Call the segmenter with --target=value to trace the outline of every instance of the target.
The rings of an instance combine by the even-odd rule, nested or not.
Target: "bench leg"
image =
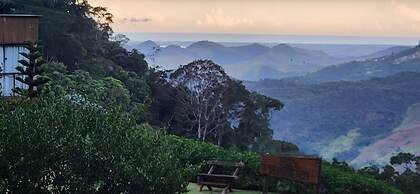
[[[211,190],[212,192],[212,187],[208,185],[200,185],[199,191],[201,192],[203,190],[204,186],[206,186],[210,192]]]
[[[228,194],[229,192],[229,188],[227,187],[225,187],[222,192],[221,194]]]
[[[233,192],[232,187],[230,186],[228,187],[229,191],[229,192]]]

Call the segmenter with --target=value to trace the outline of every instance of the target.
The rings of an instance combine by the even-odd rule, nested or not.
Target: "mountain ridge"
[[[195,42],[185,48],[181,47],[175,48],[171,45],[157,49],[153,48],[158,44],[147,41],[136,46],[131,47],[136,48],[141,52],[145,53],[147,61],[151,63],[168,69],[172,69],[195,60],[204,59],[209,59],[223,66],[229,74],[237,79],[246,80],[257,80],[263,78],[280,78],[301,75],[314,71],[326,66],[342,62],[343,60],[329,55],[322,51],[294,47],[284,43],[275,45],[270,47],[257,43],[248,44],[240,46],[225,46],[219,43],[208,41],[201,41]],[[268,77],[263,74],[254,72],[264,72],[268,67],[274,70]],[[167,49],[172,49],[172,52],[166,52]],[[252,72],[253,76],[247,76]]]
[[[353,61],[348,63],[344,63],[327,67],[315,72],[307,74],[302,78],[313,82],[318,83],[322,82],[337,81],[355,81],[364,80],[375,77],[383,77],[406,71],[420,72],[420,44],[418,46],[400,51],[401,52],[394,53],[377,58],[369,59],[361,61]]]

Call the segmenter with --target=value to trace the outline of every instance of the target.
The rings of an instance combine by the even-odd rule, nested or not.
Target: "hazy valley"
[[[275,111],[271,118],[271,126],[274,130],[274,138],[296,143],[306,153],[313,153],[322,155],[325,159],[339,158],[359,167],[371,164],[377,164],[384,165],[390,157],[401,151],[413,151],[418,153],[416,140],[420,137],[420,131],[415,123],[420,122],[420,117],[412,116],[413,110],[420,101],[420,74],[407,72],[420,72],[420,48],[407,46],[350,45],[282,44],[238,44],[218,43],[206,41],[192,42],[180,46],[176,45],[171,45],[163,47],[152,41],[148,41],[141,43],[131,44],[132,47],[138,49],[144,53],[149,63],[159,66],[164,69],[172,69],[196,59],[210,59],[223,66],[226,72],[232,77],[243,80],[248,89],[277,99],[285,103],[285,108],[280,111]],[[411,125],[405,124],[409,116]]]

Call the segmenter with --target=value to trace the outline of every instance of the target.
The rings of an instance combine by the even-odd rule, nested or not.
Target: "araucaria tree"
[[[24,46],[28,50],[28,54],[23,52],[19,54],[26,58],[18,61],[21,65],[16,68],[19,73],[23,76],[19,77],[16,77],[16,80],[26,85],[26,87],[20,88],[18,87],[13,89],[13,93],[14,92],[22,96],[27,97],[31,99],[38,97],[40,91],[40,87],[49,81],[49,79],[41,75],[42,73],[41,66],[47,62],[42,58],[42,54],[38,45],[34,43],[29,43]]]
[[[2,86],[0,82],[0,96],[2,96]],[[0,72],[2,72],[2,68],[0,66]],[[0,75],[0,80],[2,77],[0,73]]]

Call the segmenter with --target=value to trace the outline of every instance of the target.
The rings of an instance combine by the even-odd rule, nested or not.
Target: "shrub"
[[[194,179],[199,167],[203,165],[205,161],[213,159],[239,161],[245,162],[246,167],[241,173],[241,181],[236,187],[261,189],[260,178],[258,174],[261,159],[258,154],[251,152],[242,152],[232,149],[224,149],[215,145],[172,135],[165,135],[146,125],[137,126],[131,117],[118,111],[108,111],[100,107],[75,105],[67,102],[61,102],[51,103],[43,101],[38,102],[28,101],[0,101],[0,186],[0,193],[160,193],[164,194],[185,192],[188,182]],[[374,193],[401,193],[401,192],[369,176],[355,171],[348,167],[324,163],[322,170],[322,193]],[[288,193],[309,193],[312,188],[307,185],[288,181],[272,180],[269,185],[272,190],[286,189]]]
[[[173,145],[177,153],[186,153],[181,160],[185,163],[199,166],[203,167],[205,161],[212,160],[240,161],[242,161],[247,165],[240,173],[241,178],[239,184],[236,186],[244,189],[259,188],[260,182],[258,175],[259,168],[261,159],[259,155],[253,152],[243,152],[233,149],[225,149],[216,145],[195,140],[181,137],[173,135],[169,135],[165,138],[167,138],[171,145]]]
[[[366,194],[402,194],[402,192],[386,184],[385,182],[379,181],[370,176],[359,173],[351,169],[347,168],[347,169],[328,164],[324,164],[322,168],[322,174],[321,178],[323,186],[324,193],[329,194],[337,193],[344,194],[351,194],[355,193]]]
[[[160,133],[154,132],[146,125],[137,127],[130,117],[117,111],[104,111],[100,109],[85,107],[76,107],[64,102],[55,103],[23,101],[13,102],[1,101],[0,106],[0,122],[2,126],[0,130],[0,193],[160,193],[179,193],[185,190],[188,180],[195,171],[193,166],[181,163],[180,157],[183,153],[178,153]]]
[[[215,145],[172,135],[169,135],[165,138],[181,153],[186,153],[181,160],[185,163],[191,164],[202,165],[205,161],[214,159],[238,161],[242,161],[246,164],[246,168],[241,173],[240,183],[235,186],[245,189],[253,189],[257,190],[261,189],[261,178],[258,174],[261,161],[260,155],[252,152],[242,152],[232,149],[224,149]],[[381,181],[377,180],[372,177],[359,173],[349,167],[343,167],[327,163],[323,163],[321,173],[321,187],[323,192],[328,194],[335,193],[344,194],[348,193],[373,194],[400,194],[401,192],[388,185]],[[290,193],[314,193],[315,187],[310,185],[284,180],[268,178],[269,189],[277,191],[281,190]]]

